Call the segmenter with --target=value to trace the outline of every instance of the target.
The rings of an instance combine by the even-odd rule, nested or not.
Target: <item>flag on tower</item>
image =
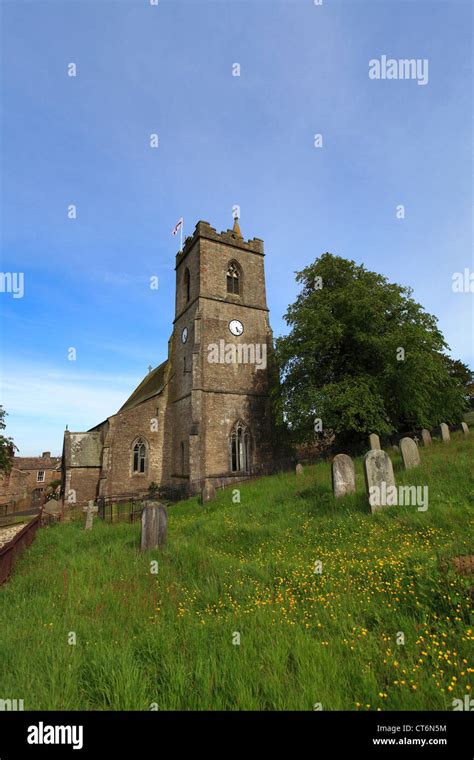
[[[172,231],[172,234],[175,236],[180,229],[181,228],[182,228],[184,222],[183,217],[181,217],[176,224]]]

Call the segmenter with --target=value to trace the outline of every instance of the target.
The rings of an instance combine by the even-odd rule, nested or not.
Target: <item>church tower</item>
[[[166,422],[168,446],[164,442],[163,457],[164,471],[168,471],[170,484],[198,492],[204,480],[212,480],[215,485],[228,484],[270,470],[272,443],[269,366],[272,340],[265,289],[263,240],[243,240],[237,219],[232,229],[218,234],[207,222],[200,221],[176,257],[176,295],[174,324],[169,349],[169,372]]]
[[[272,336],[265,290],[263,241],[256,239],[244,241],[236,219],[232,230],[219,233],[206,222],[200,221],[176,257],[176,288],[175,317],[166,361],[149,371],[118,411],[89,430],[78,432],[65,431],[62,480],[63,503],[81,505],[99,497],[102,509],[122,498],[147,498],[151,486],[172,499],[199,492],[204,485],[230,485],[253,475],[269,472],[272,465],[272,421],[270,397]]]

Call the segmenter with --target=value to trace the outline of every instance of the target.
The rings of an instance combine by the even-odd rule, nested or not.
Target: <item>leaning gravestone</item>
[[[94,505],[93,500],[90,500],[88,506],[83,508],[83,510],[86,514],[85,530],[90,530],[93,526],[93,517],[98,511],[98,507]]]
[[[421,434],[422,439],[425,447],[429,446],[432,444],[432,440],[430,432],[426,429],[422,429]]]
[[[378,435],[374,433],[371,433],[369,437],[369,441],[370,449],[373,450],[379,449],[381,448],[380,444],[380,440]]]
[[[445,423],[441,423],[440,427],[441,435],[443,442],[449,442],[450,440],[450,434],[448,425]]]
[[[461,422],[461,427],[464,434],[467,435],[469,434],[469,428],[466,422]]]
[[[372,513],[382,509],[386,506],[396,503],[396,487],[392,464],[390,459],[386,452],[379,450],[369,450],[364,459],[364,471],[366,490]]]
[[[202,487],[201,492],[201,501],[203,504],[211,501],[215,499],[216,494],[216,490],[211,480],[206,479]]]
[[[336,499],[350,493],[355,492],[355,468],[352,460],[347,454],[339,454],[334,457],[332,464],[332,479],[333,493]]]
[[[302,465],[299,462],[296,466],[296,475],[302,475],[304,474],[304,470]]]
[[[161,545],[165,544],[167,539],[167,512],[164,506],[157,502],[148,502],[144,504],[141,519],[141,551],[154,549]]]
[[[419,466],[420,462],[420,458],[418,448],[415,441],[408,437],[403,437],[400,442],[400,448],[403,461],[405,469],[410,469]]]

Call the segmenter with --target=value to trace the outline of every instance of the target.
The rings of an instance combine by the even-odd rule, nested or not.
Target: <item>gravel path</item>
[[[25,523],[21,523],[17,525],[14,525],[2,528],[0,526],[0,549],[6,544],[13,539],[15,535],[19,532],[25,527]]]

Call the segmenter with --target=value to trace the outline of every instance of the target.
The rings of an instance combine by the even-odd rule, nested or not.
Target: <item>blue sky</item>
[[[174,260],[178,244],[169,232],[182,214],[187,235],[201,218],[220,230],[232,226],[232,206],[239,204],[243,237],[265,239],[267,292],[275,336],[286,330],[282,316],[297,293],[293,274],[326,250],[350,258],[414,290],[414,297],[437,316],[453,356],[473,365],[472,294],[452,292],[452,274],[472,269],[472,64],[471,11],[469,2],[387,2],[285,1],[166,2],[105,0],[48,2],[2,2],[2,145],[1,230],[2,272],[24,272],[25,291],[22,299],[0,292],[3,368],[1,402],[9,413],[7,430],[25,456],[48,450],[60,454],[63,429],[85,430],[116,411],[151,366],[165,360],[174,313]],[[429,59],[429,83],[423,87],[414,80],[370,80],[369,60],[382,57]],[[150,133],[159,134],[159,149],[149,148]],[[77,206],[77,220],[66,218],[69,203]],[[149,290],[149,277],[159,276],[159,291]],[[314,134],[323,134],[323,148],[314,148]],[[77,77],[66,76],[70,62],[77,65]],[[405,219],[395,218],[398,204],[405,205]],[[68,347],[76,348],[77,361],[68,361]],[[240,77],[231,76],[233,63],[240,63]]]

